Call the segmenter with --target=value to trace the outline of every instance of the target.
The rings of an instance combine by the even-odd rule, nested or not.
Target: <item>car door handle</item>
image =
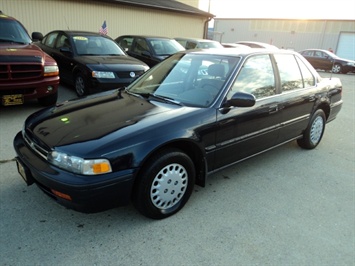
[[[269,106],[269,114],[272,114],[278,112],[279,108],[278,110],[278,105],[272,105],[274,106]]]
[[[311,101],[311,102],[316,100],[316,96],[314,95],[312,95],[308,97],[308,100]]]

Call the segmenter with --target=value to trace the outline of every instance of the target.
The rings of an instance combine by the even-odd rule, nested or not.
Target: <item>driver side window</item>
[[[49,35],[45,38],[43,43],[47,46],[53,48],[54,48],[56,37],[57,39],[58,33],[54,33]]]
[[[134,48],[133,46],[133,51],[140,54],[145,51],[149,52],[149,49],[147,43],[144,39],[138,38],[136,41]]]
[[[240,92],[249,93],[254,95],[256,99],[271,96],[276,94],[276,90],[274,74],[272,64],[269,55],[258,55],[250,58],[245,62],[240,71],[227,97],[230,99],[236,92]]]

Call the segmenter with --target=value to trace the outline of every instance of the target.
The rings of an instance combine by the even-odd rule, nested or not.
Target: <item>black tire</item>
[[[323,110],[322,109],[318,109],[313,115],[308,126],[304,132],[303,137],[303,138],[297,140],[298,145],[303,148],[308,149],[314,149],[320,142],[324,133],[326,121],[326,118]]]
[[[58,90],[56,93],[40,98],[37,99],[40,105],[41,104],[43,106],[48,106],[55,105],[57,101],[58,95]]]
[[[332,72],[337,74],[342,73],[342,66],[339,64],[334,64],[332,68]]]
[[[135,186],[133,197],[133,201],[134,205],[138,211],[147,217],[155,219],[164,219],[178,212],[187,202],[193,190],[195,182],[195,170],[194,165],[189,156],[177,149],[167,149],[152,157],[141,171]]]
[[[85,96],[85,95],[89,94],[88,85],[86,80],[84,76],[80,73],[75,76],[75,78],[74,85],[76,93],[79,97]]]

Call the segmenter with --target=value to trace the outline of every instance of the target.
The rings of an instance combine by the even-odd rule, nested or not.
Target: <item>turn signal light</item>
[[[57,196],[66,200],[72,201],[72,199],[70,195],[62,193],[62,192],[57,191],[53,189],[51,189],[52,193]]]
[[[102,163],[97,163],[92,165],[92,167],[93,173],[98,174],[106,173],[111,171],[111,168],[109,164],[105,162],[100,162]]]

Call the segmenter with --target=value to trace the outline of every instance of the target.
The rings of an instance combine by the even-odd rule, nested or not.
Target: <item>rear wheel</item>
[[[297,140],[298,145],[303,148],[308,149],[312,149],[316,147],[320,142],[322,138],[324,132],[326,120],[326,118],[323,110],[319,109],[313,114],[313,115],[309,124],[303,135],[303,138]]]
[[[138,211],[149,218],[158,219],[166,218],[178,212],[187,202],[192,192],[195,181],[195,169],[192,161],[189,156],[177,149],[168,149],[159,153],[152,157],[142,171],[135,188],[133,202]]]
[[[74,82],[75,88],[75,90],[78,96],[80,97],[84,96],[88,94],[88,86],[86,81],[84,77],[81,73],[80,73],[76,75],[75,80],[75,84]]]

